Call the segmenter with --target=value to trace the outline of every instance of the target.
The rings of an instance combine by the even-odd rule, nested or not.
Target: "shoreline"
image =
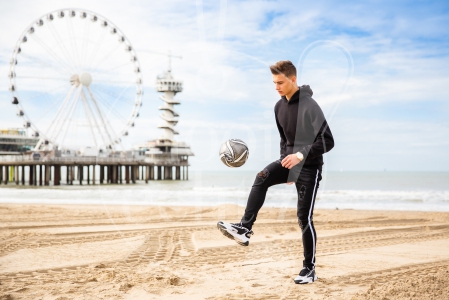
[[[122,206],[143,207],[185,207],[189,208],[196,207],[215,207],[223,205],[235,205],[240,207],[244,207],[244,205],[236,204],[235,202],[221,203],[212,203],[205,200],[201,203],[194,204],[172,203],[149,203],[149,204],[134,202],[111,202],[107,203],[83,202],[70,201],[66,202],[61,201],[55,202],[43,202],[37,201],[33,202],[31,201],[15,202],[1,201],[0,199],[0,205],[29,205],[68,206],[99,206],[103,207],[108,206],[124,207]],[[317,202],[314,211],[321,210],[330,210],[328,211],[339,210],[366,211],[373,212],[401,212],[420,213],[418,212],[427,213],[449,213],[449,207],[445,210],[438,209],[432,210],[423,210],[419,208],[414,209],[390,208],[380,209],[360,208],[342,207],[335,206],[334,208],[328,207],[319,207],[319,198],[317,198]],[[264,204],[263,208],[282,209],[294,209],[294,206],[278,206],[271,204]]]

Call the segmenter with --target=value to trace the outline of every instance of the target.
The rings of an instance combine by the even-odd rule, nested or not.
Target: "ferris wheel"
[[[52,149],[67,150],[88,147],[95,148],[99,151],[112,150],[121,144],[121,138],[128,135],[128,130],[133,127],[141,106],[143,93],[141,69],[136,53],[130,42],[119,28],[110,21],[96,13],[79,9],[63,9],[48,13],[31,23],[21,35],[12,53],[9,73],[12,102],[17,108],[17,115],[24,119],[24,127],[30,129],[40,140],[35,149]]]

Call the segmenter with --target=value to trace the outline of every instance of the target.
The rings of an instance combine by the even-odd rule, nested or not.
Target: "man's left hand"
[[[297,154],[290,154],[283,159],[281,163],[283,167],[290,169],[299,163],[300,161],[296,155]]]

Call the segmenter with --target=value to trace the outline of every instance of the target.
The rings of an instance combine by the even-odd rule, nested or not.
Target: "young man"
[[[270,67],[276,90],[281,97],[274,107],[276,123],[280,136],[280,158],[267,166],[257,174],[249,196],[245,213],[240,223],[227,223],[220,220],[217,224],[218,229],[227,237],[233,239],[240,245],[248,246],[250,237],[253,233],[252,228],[258,213],[264,202],[268,188],[273,185],[284,183],[291,184],[295,183],[298,195],[297,210],[298,222],[302,231],[302,238],[304,253],[303,268],[294,280],[295,283],[301,284],[314,282],[317,278],[315,270],[315,257],[317,236],[313,223],[313,212],[316,195],[322,175],[323,155],[334,147],[333,137],[322,111],[318,104],[311,97],[313,93],[308,85],[298,86],[296,82],[296,67],[289,61],[280,61]]]

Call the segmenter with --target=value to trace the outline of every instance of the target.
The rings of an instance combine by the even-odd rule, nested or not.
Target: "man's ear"
[[[293,75],[289,78],[292,83],[296,83],[297,77],[294,75]]]

